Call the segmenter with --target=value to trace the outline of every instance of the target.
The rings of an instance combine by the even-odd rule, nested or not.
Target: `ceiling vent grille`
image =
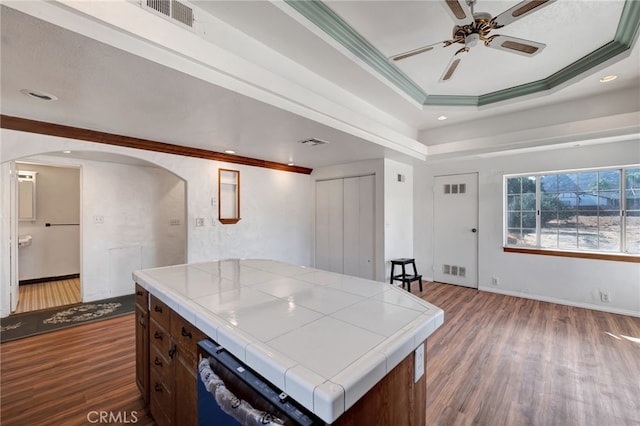
[[[193,28],[194,19],[193,10],[192,8],[181,2],[174,0],[146,0],[146,6],[191,28]]]
[[[307,146],[315,146],[328,144],[329,142],[315,138],[309,138],[311,139],[307,139],[299,141],[299,143],[300,143]]]

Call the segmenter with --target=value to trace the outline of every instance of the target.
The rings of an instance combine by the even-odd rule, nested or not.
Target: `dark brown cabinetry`
[[[151,413],[158,425],[197,425],[197,342],[206,337],[202,332],[171,309],[161,301],[152,295],[148,295],[149,302],[146,351],[147,351],[146,363],[141,359],[143,350],[137,350],[141,354],[136,364],[138,382],[143,381],[146,373],[148,399],[146,399]],[[137,340],[137,345],[145,345],[145,341]]]
[[[136,322],[135,328],[136,346],[136,383],[146,404],[149,404],[149,354],[148,331],[149,323],[148,300],[148,292],[140,286],[136,284],[135,292],[136,300],[135,314]]]

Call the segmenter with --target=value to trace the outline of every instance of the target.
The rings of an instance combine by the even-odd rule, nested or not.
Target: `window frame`
[[[640,164],[633,164],[629,165],[547,171],[509,174],[503,175],[503,188],[502,192],[503,206],[503,252],[521,253],[569,257],[620,261],[640,263],[640,253],[628,253],[627,242],[627,210],[627,170],[640,168]],[[596,173],[604,171],[619,171],[619,180],[618,191],[620,202],[619,208],[620,228],[619,241],[620,245],[618,251],[592,249],[568,248],[547,248],[541,247],[542,229],[542,205],[541,176],[558,175],[574,173]],[[535,246],[529,245],[520,245],[516,243],[509,243],[510,215],[513,211],[509,209],[509,190],[508,183],[510,178],[535,178]],[[522,206],[521,211],[520,229],[522,229]],[[519,195],[524,194],[522,186]],[[598,211],[597,218],[602,217]]]

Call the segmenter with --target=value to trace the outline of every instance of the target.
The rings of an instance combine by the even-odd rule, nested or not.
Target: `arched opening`
[[[53,278],[78,276],[80,301],[88,302],[134,293],[134,286],[131,276],[133,270],[185,263],[187,258],[186,181],[166,169],[143,159],[109,152],[93,151],[76,151],[65,153],[59,152],[33,155],[12,160],[10,168],[38,172],[34,187],[35,191],[34,203],[36,215],[32,220],[20,220],[19,211],[21,193],[17,178],[4,186],[3,207],[8,205],[11,240],[24,243],[12,246],[11,274],[8,280],[2,279],[2,287],[10,286],[11,312],[24,312],[27,305],[39,309],[67,303],[53,300],[36,302],[21,299],[21,287]],[[64,176],[75,171],[78,179],[74,188]],[[68,199],[78,201],[75,215]],[[28,244],[24,244],[27,235],[31,237]]]

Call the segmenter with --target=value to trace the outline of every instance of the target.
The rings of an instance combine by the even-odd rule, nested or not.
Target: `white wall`
[[[207,160],[133,149],[2,129],[0,133],[0,149],[4,161],[16,160],[38,154],[67,150],[78,151],[94,151],[119,154],[146,160],[175,174],[186,182],[186,203],[187,263],[221,258],[238,257],[268,258],[306,265],[310,265],[310,179],[308,175],[216,162]],[[139,186],[129,178],[119,178],[113,168],[118,166],[100,162],[91,170],[83,170],[83,220],[86,226],[83,230],[82,268],[85,280],[101,283],[92,287],[91,294],[84,294],[85,300],[94,300],[110,289],[104,289],[105,259],[97,260],[93,254],[100,244],[100,239],[107,235],[106,226],[97,229],[93,226],[94,216],[103,216],[107,226],[114,212],[133,218],[141,217],[143,221],[149,216],[148,211],[131,207],[144,189],[144,185]],[[241,221],[234,225],[222,225],[216,220],[217,210],[213,202],[217,197],[217,171],[219,167],[241,170]],[[130,233],[138,233],[126,219],[118,228],[111,231],[122,239],[109,249],[131,248]],[[8,281],[4,276],[0,288],[0,316],[9,315],[9,292]],[[112,265],[127,262],[128,251],[111,250],[108,257]],[[196,227],[196,218],[205,218],[205,227]],[[2,209],[8,208],[8,197],[3,194]],[[8,231],[3,228],[1,240],[8,241]],[[111,182],[111,190],[104,187],[107,181]],[[3,260],[7,249],[3,244]],[[173,197],[170,190],[166,197]],[[117,192],[120,198],[113,200]],[[165,223],[157,226],[166,227],[166,218]]]
[[[414,220],[413,189],[414,185],[413,174],[413,167],[390,159],[384,159],[384,178],[385,244],[385,258],[387,262],[385,276],[387,280],[390,275],[390,260],[397,258],[414,258]],[[403,176],[404,182],[398,181],[398,175]],[[421,273],[420,268],[417,273]]]
[[[36,164],[17,164],[18,171],[36,171],[36,221],[18,221],[18,235],[32,235],[32,244],[18,249],[19,269],[19,280],[25,280],[80,274],[80,173],[79,168],[54,167]],[[46,227],[44,223],[59,224],[68,224],[64,226],[54,226]]]
[[[433,232],[433,176],[474,172],[479,172],[479,288],[484,290],[633,315],[640,315],[640,264],[636,263],[509,253],[503,252],[503,175],[508,174],[570,169],[626,165],[640,163],[640,141],[632,141],[588,146],[485,158],[480,157],[419,164],[415,166],[415,253],[419,268],[426,277],[433,275]],[[600,302],[599,290],[605,290],[611,293],[611,303]],[[491,286],[491,277],[499,277],[499,286]]]

